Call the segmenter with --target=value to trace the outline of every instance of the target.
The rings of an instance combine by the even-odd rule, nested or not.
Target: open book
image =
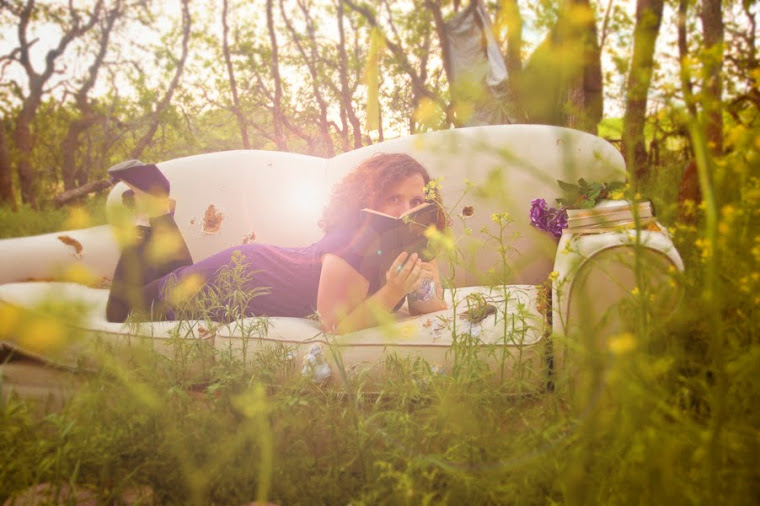
[[[402,251],[406,251],[410,255],[416,252],[424,261],[434,258],[428,248],[428,241],[424,234],[425,230],[430,226],[438,223],[441,210],[437,205],[427,202],[408,211],[398,218],[370,209],[362,209],[363,236],[361,241],[362,269],[362,275],[380,270],[383,274]]]

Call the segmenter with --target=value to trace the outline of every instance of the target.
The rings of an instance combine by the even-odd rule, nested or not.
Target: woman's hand
[[[402,296],[416,289],[421,281],[424,270],[423,263],[415,252],[410,257],[407,252],[402,252],[394,261],[392,265],[386,273],[386,285],[401,297]]]
[[[414,290],[407,294],[408,307],[411,315],[425,314],[441,310],[447,307],[443,297],[443,289],[441,284],[437,261],[434,259],[429,262],[422,262],[420,266],[421,268],[421,275]]]
[[[322,261],[322,268],[317,297],[317,310],[320,315],[325,330],[342,334],[376,325],[386,321],[396,305],[406,294],[421,290],[423,285],[427,286],[424,296],[410,296],[409,303],[410,313],[414,315],[436,311],[447,307],[443,300],[436,259],[424,263],[414,254],[408,258],[406,253],[401,253],[386,274],[386,284],[368,298],[369,282],[343,259],[333,254],[326,254]]]

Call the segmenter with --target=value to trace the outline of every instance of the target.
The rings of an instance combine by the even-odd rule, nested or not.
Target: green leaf
[[[613,182],[608,185],[608,190],[611,191],[621,189],[625,186],[625,182]]]
[[[559,180],[557,180],[558,183],[561,189],[566,192],[574,192],[578,190],[578,188],[576,185]]]

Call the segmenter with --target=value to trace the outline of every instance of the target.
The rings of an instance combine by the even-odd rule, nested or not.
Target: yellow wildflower
[[[611,200],[621,200],[623,199],[625,195],[623,190],[622,189],[618,189],[613,191],[609,193],[608,198]]]
[[[77,229],[86,228],[90,226],[91,222],[89,214],[81,207],[73,207],[70,211],[64,224],[65,229]]]
[[[437,104],[431,100],[423,97],[420,101],[419,105],[413,113],[413,119],[417,122],[429,126],[433,125],[437,119],[441,116],[443,112]]]
[[[492,221],[497,224],[501,225],[506,223],[510,223],[512,220],[511,216],[507,211],[499,213],[493,213],[491,217]]]
[[[426,200],[431,201],[438,199],[440,195],[441,189],[441,182],[443,178],[435,178],[437,179],[432,179],[425,185],[424,190],[424,195]]]
[[[1,303],[0,306],[0,337],[7,337],[15,330],[21,318],[21,309],[15,306],[9,304]]]
[[[82,264],[73,264],[64,271],[63,276],[64,280],[88,286],[96,286],[100,283],[101,279],[96,275],[86,266]]]
[[[167,297],[168,302],[173,305],[179,305],[187,301],[196,294],[198,293],[205,283],[205,279],[201,275],[193,274],[183,278],[174,286],[169,289]]]
[[[728,130],[725,141],[725,145],[728,147],[741,147],[746,140],[747,129],[743,125],[739,124]]]
[[[756,87],[760,87],[760,68],[755,68],[750,74],[750,75],[754,82],[754,86]]]
[[[755,260],[755,261],[760,262],[760,245],[756,245],[752,248],[751,253]]]
[[[163,234],[156,237],[151,241],[146,251],[146,258],[155,265],[159,265],[176,256],[183,246],[182,238],[177,234]]]
[[[704,260],[712,256],[712,246],[711,242],[709,238],[698,238],[695,242],[696,247],[701,250],[701,256],[703,260]]]
[[[631,351],[635,349],[637,345],[635,338],[631,333],[624,333],[610,339],[608,343],[609,350],[616,355],[620,355]]]
[[[50,351],[59,347],[64,343],[66,333],[63,323],[57,319],[49,316],[44,316],[33,320],[24,327],[19,339],[21,345],[26,348],[36,352]]]
[[[451,252],[455,246],[454,238],[449,234],[439,231],[433,224],[425,230],[424,235],[429,241],[431,249],[441,251]]]

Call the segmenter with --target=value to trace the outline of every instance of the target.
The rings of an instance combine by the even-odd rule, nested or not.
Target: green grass
[[[97,195],[83,200],[75,204],[58,208],[51,203],[43,203],[41,209],[37,211],[26,205],[21,205],[18,211],[14,212],[7,208],[0,207],[0,239],[34,235],[99,225],[106,223],[105,212],[105,195]]]

